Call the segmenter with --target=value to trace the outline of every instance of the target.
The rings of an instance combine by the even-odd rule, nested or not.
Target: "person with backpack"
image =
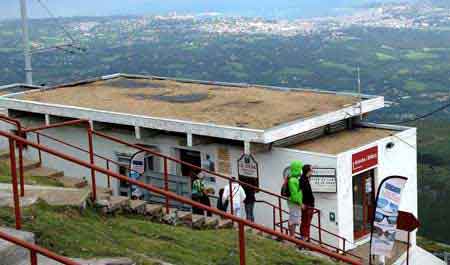
[[[223,204],[229,204],[230,206],[230,210],[232,206],[234,215],[238,217],[242,217],[241,210],[243,201],[246,199],[246,195],[244,190],[240,184],[236,182],[233,182],[231,186],[231,193],[230,190],[230,185],[227,184],[224,188],[222,199]],[[232,205],[230,205],[231,204],[230,193],[232,197]],[[233,180],[236,180],[236,177],[232,177]]]
[[[289,224],[288,222],[289,232],[290,236],[295,236],[296,226],[300,224],[300,215],[302,204],[303,197],[302,192],[300,188],[300,177],[302,173],[302,169],[303,165],[300,161],[293,161],[290,166],[290,174],[285,179],[282,189],[281,195],[288,198],[289,216]]]
[[[303,201],[301,213],[301,217],[300,234],[304,240],[310,241],[310,231],[311,221],[313,216],[315,203],[315,199],[311,187],[310,182],[310,178],[313,172],[311,165],[304,165],[302,169],[302,174],[300,180],[300,186],[303,196]]]

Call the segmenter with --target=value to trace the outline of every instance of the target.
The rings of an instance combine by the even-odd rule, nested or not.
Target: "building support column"
[[[135,128],[135,137],[137,140],[141,140],[141,128],[138,126],[133,127]]]
[[[49,114],[45,114],[45,124],[46,126],[50,125],[51,121],[50,123],[50,115]]]
[[[193,137],[192,133],[188,133],[187,136],[187,145],[188,147],[192,147],[193,145]]]
[[[244,154],[249,155],[251,154],[251,147],[250,142],[246,141],[244,143]]]

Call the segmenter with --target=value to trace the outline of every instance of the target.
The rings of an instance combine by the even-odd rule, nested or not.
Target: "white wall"
[[[408,180],[402,195],[400,210],[411,212],[417,216],[417,172],[416,129],[410,129],[405,131],[396,133],[395,136],[388,137],[362,147],[350,150],[344,153],[338,155],[338,166],[337,170],[338,178],[338,201],[339,213],[338,217],[340,234],[346,238],[354,241],[353,232],[353,212],[352,173],[352,154],[357,153],[373,146],[378,146],[378,164],[375,171],[375,184],[376,192],[379,185],[384,178],[395,175],[408,177]],[[406,234],[399,231],[397,239],[402,240],[406,240]],[[392,149],[388,150],[385,145],[392,141],[395,145]],[[411,243],[415,245],[415,232],[411,236]]]

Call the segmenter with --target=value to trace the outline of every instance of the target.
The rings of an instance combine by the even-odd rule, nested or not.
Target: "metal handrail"
[[[21,239],[12,236],[0,231],[0,238],[4,240],[8,241],[16,245],[18,245],[30,251],[30,261],[31,265],[36,265],[38,264],[37,259],[37,254],[42,255],[53,260],[65,265],[81,265],[81,264],[65,257],[57,255],[49,250],[36,245]]]
[[[312,250],[344,262],[355,265],[362,265],[361,261],[331,251],[311,243],[307,242],[291,237],[279,232],[243,219],[209,206],[207,206],[171,192],[138,181],[98,166],[92,161],[89,163],[45,146],[29,141],[13,134],[2,131],[0,131],[0,135],[9,139],[10,147],[14,146],[14,142],[28,145],[32,147],[43,151],[49,154],[101,173],[107,175],[107,174],[119,180],[124,181],[141,188],[164,196],[173,200],[196,207],[215,214],[227,219],[229,219],[238,224],[240,257],[240,265],[246,265],[245,258],[245,225],[260,231],[293,243],[301,247]],[[13,178],[17,179],[16,167],[11,167],[12,177]],[[14,202],[15,207],[20,212],[20,207],[18,201]],[[10,159],[14,162],[15,158],[10,152]],[[79,265],[77,264],[68,264],[71,265]]]
[[[86,150],[82,148],[38,131],[46,129],[79,124],[85,124],[88,130],[90,145],[90,149],[92,149],[92,157],[96,157],[105,160],[107,169],[109,170],[109,163],[124,166],[123,165],[111,159],[97,154],[93,152],[92,143],[92,135],[94,134],[107,139],[111,141],[126,145],[142,151],[145,151],[153,155],[164,159],[165,177],[167,177],[167,160],[169,160],[219,177],[230,181],[230,190],[232,181],[233,182],[241,184],[257,191],[260,191],[278,198],[279,205],[277,206],[266,201],[261,201],[273,207],[273,228],[279,227],[281,232],[283,232],[283,225],[281,225],[287,221],[283,221],[283,213],[289,214],[286,210],[282,209],[281,200],[283,199],[288,201],[288,198],[282,196],[241,181],[216,173],[169,156],[164,155],[153,150],[137,144],[132,144],[115,137],[92,130],[88,120],[78,119],[76,120],[66,121],[49,125],[31,128],[23,128],[21,132],[31,132],[37,135],[38,144],[40,144],[40,136],[43,136],[47,138],[91,155],[91,151]],[[341,251],[345,252],[346,239],[325,229],[322,229],[320,223],[320,209],[314,208],[313,215],[317,214],[319,226],[312,224],[311,225],[319,230],[319,238],[317,242],[322,243],[321,233],[324,232],[338,238],[338,240],[342,240],[344,249]],[[20,121],[6,117],[6,119],[20,126]],[[278,210],[280,222],[276,223],[275,210]],[[166,211],[169,212],[169,203],[166,198]],[[95,173],[93,170],[92,175],[92,180],[95,184]],[[110,176],[107,174],[108,182],[108,189],[110,186]],[[96,196],[95,186],[93,187],[94,199]],[[40,162],[42,162],[41,153],[39,149],[39,156]],[[167,179],[166,178],[165,185],[166,190],[168,190]],[[129,166],[125,166],[129,170],[133,171]],[[21,184],[23,185],[22,176],[23,172],[21,175]],[[231,208],[231,212],[233,213],[233,208]],[[23,189],[21,189],[22,195],[23,193]],[[232,195],[230,199],[232,203]],[[142,176],[138,171],[137,173]]]
[[[49,135],[38,131],[34,129],[26,129],[27,132],[32,132],[36,134],[47,138],[54,141],[68,146],[85,153],[89,153],[89,151],[82,148],[78,146],[71,144]],[[337,239],[343,241],[343,246],[347,245],[344,241],[349,241],[347,239],[332,232],[322,228],[323,227],[311,224],[311,226],[319,230],[319,233],[323,232],[332,236],[337,237]],[[105,160],[109,169],[108,163],[112,163],[118,165],[126,167],[128,170],[133,171],[129,166],[121,164],[118,162],[106,157],[94,153],[95,157]],[[211,172],[220,177],[228,180],[233,181],[247,185],[252,188],[258,189],[262,191],[270,194],[271,192],[256,187],[249,184],[232,179],[226,176],[222,176],[221,174],[215,174],[215,172]],[[173,161],[182,163],[188,166],[191,166],[195,168],[199,168],[194,165],[163,155],[157,152],[153,151],[153,155],[165,158],[169,158]],[[269,202],[259,200],[258,203],[264,203],[272,207],[278,211],[282,213],[289,214],[289,212]],[[273,221],[273,227],[280,227],[280,231],[283,229],[280,223],[284,223],[288,220],[277,222],[275,218]],[[320,215],[320,209],[314,208],[314,214]],[[103,133],[98,134],[98,132],[94,131],[92,133],[104,138]],[[315,241],[322,243],[321,236],[319,236],[319,240]],[[110,187],[109,174],[108,177],[108,188]],[[284,196],[276,195],[278,197],[283,198],[287,200]],[[143,151],[147,151],[147,148],[143,147]],[[209,173],[210,171],[200,168]],[[134,144],[129,144],[133,147],[135,147]],[[341,251],[345,252],[347,250],[343,249]],[[77,123],[75,122],[71,122],[70,124]],[[140,147],[139,144],[135,146]],[[138,171],[137,173],[142,176]]]

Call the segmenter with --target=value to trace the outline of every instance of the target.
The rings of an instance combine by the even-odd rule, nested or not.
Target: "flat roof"
[[[367,145],[376,141],[393,135],[399,132],[398,130],[394,130],[381,128],[374,128],[358,127],[360,128],[348,129],[331,134],[322,136],[318,138],[289,146],[287,148],[326,154],[335,155],[353,149]]]
[[[251,142],[268,143],[340,120],[378,109],[384,106],[383,97],[363,96],[361,105],[356,94],[304,89],[272,87],[266,86],[191,80],[119,74],[109,76],[52,87],[8,95],[0,98],[0,105],[6,108],[62,116],[138,126],[148,128],[210,136]]]

